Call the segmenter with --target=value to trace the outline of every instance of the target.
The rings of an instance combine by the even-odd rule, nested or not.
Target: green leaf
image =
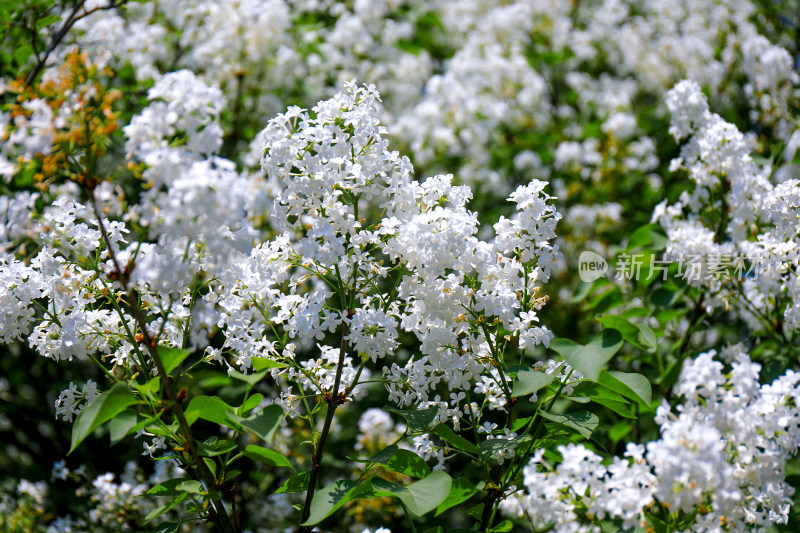
[[[423,478],[430,474],[430,469],[426,462],[415,453],[408,450],[398,448],[398,446],[393,444],[381,451],[373,457],[369,459],[347,457],[352,461],[360,463],[368,463],[379,464],[388,470],[408,475],[412,477]]]
[[[482,511],[484,506],[483,503],[479,503],[466,511],[466,514],[471,517],[478,521],[481,521]],[[453,530],[456,531],[471,531],[469,530]],[[453,533],[455,532],[450,532]]]
[[[212,457],[230,452],[238,448],[236,441],[231,439],[220,439],[216,437],[210,437],[204,442],[197,442],[196,444],[198,452],[201,456],[208,457]]]
[[[360,487],[359,493],[366,493],[371,492],[370,479],[357,484],[356,482],[349,480],[339,480],[315,492],[310,505],[310,510],[308,519],[300,525],[307,526],[316,524],[323,520],[347,502],[354,498],[355,488]]]
[[[383,450],[370,459],[364,462],[370,462],[384,464],[399,450],[398,445],[393,444],[388,446]]]
[[[651,231],[652,242],[651,247],[651,251],[657,252],[665,249],[669,241],[669,238],[661,227],[655,226]]]
[[[293,468],[289,460],[278,452],[263,447],[252,445],[248,445],[243,452],[246,457],[271,465],[279,467],[284,467]]]
[[[608,435],[614,445],[618,442],[633,429],[633,425],[627,422],[621,421],[616,424],[609,429]]]
[[[190,354],[187,350],[171,347],[159,347],[158,354],[162,360],[165,371],[168,375],[184,361]]]
[[[138,413],[130,409],[126,409],[111,419],[109,425],[111,446],[117,443],[132,432],[139,421]]]
[[[672,530],[669,525],[665,522],[654,516],[650,515],[646,518],[652,527],[655,533],[667,533]]]
[[[598,379],[598,382],[621,395],[640,403],[649,408],[652,398],[652,390],[650,382],[645,376],[635,373],[629,373],[614,371],[602,371]]]
[[[260,404],[263,399],[263,394],[257,393],[248,398],[236,411],[238,415],[243,416],[245,415],[254,409]]]
[[[620,401],[608,398],[604,396],[593,396],[589,398],[594,402],[606,407],[623,417],[633,419],[637,418],[628,406],[628,403],[624,401]]]
[[[491,533],[505,533],[511,531],[513,527],[513,523],[509,520],[505,520],[500,523],[491,529]]]
[[[422,533],[446,533],[445,529],[441,526],[436,526],[431,528],[430,528],[423,531]]]
[[[401,486],[377,477],[371,478],[372,485],[375,490],[375,496],[395,496],[402,502],[411,513],[417,516],[421,516],[435,509],[446,499],[449,494],[452,482],[452,478],[444,472],[436,471],[425,478],[406,486]]]
[[[637,229],[631,236],[625,249],[626,253],[638,248],[645,247],[652,251],[658,251],[664,249],[668,240],[666,235],[660,226],[653,224],[648,224]]]
[[[653,352],[657,349],[657,339],[656,334],[652,328],[646,324],[642,324],[637,322],[633,324],[639,329],[639,340],[648,352]]]
[[[568,303],[578,303],[584,299],[592,292],[596,289],[609,283],[605,276],[591,282],[586,282],[580,281],[577,286],[572,296],[569,298]]]
[[[61,20],[61,17],[58,15],[49,15],[44,17],[43,17],[37,21],[37,25],[39,29],[43,29]]]
[[[655,334],[651,328],[643,324],[637,323],[633,323],[622,317],[614,315],[608,315],[597,318],[605,328],[610,328],[616,330],[621,334],[623,339],[629,342],[638,348],[653,353],[656,348],[656,339]]]
[[[142,385],[134,382],[134,386],[141,395],[156,403],[160,401],[159,395],[160,389],[160,382],[161,384],[160,375],[152,378]]]
[[[513,383],[512,396],[525,396],[530,395],[549,385],[555,377],[555,373],[548,374],[529,368],[518,370],[517,375]]]
[[[526,417],[516,418],[513,422],[510,429],[513,432],[518,432],[524,428],[531,420],[532,416]]]
[[[30,44],[26,44],[16,48],[13,55],[16,62],[19,66],[23,66],[27,60],[33,52],[33,48]]]
[[[279,406],[274,404],[266,406],[257,413],[243,419],[235,416],[233,418],[245,428],[266,442],[270,442],[284,415],[283,409]]]
[[[450,490],[445,500],[440,503],[436,511],[436,516],[453,507],[462,503],[479,491],[479,490],[472,482],[465,478],[452,479]]]
[[[488,460],[499,452],[510,447],[515,448],[521,442],[530,438],[526,436],[518,436],[510,439],[499,436],[499,437],[481,442],[479,447],[481,456],[484,460]]]
[[[175,478],[163,482],[148,490],[145,494],[157,496],[177,496],[184,493],[201,494],[205,493],[200,482],[195,480],[184,478]]]
[[[568,396],[572,400],[579,401],[586,404],[583,400],[589,401],[594,397],[601,397],[623,403],[627,403],[623,396],[598,382],[592,382],[587,380],[583,380],[574,386],[572,395]]]
[[[176,533],[180,526],[180,522],[166,522],[161,524],[152,530],[152,533]]]
[[[185,411],[185,417],[190,427],[196,420],[201,419],[216,423],[236,430],[240,429],[238,425],[231,417],[234,413],[234,409],[220,398],[215,396],[196,396],[191,399]]]
[[[597,427],[599,423],[599,418],[592,413],[584,411],[579,411],[562,415],[548,413],[541,409],[539,413],[542,417],[557,424],[575,431],[587,439],[590,438],[593,432]]]
[[[179,495],[170,501],[154,509],[142,520],[146,523],[155,518],[168,511],[180,503],[188,497],[190,493],[184,492]]]
[[[615,286],[611,289],[594,298],[587,306],[587,310],[593,310],[595,314],[602,314],[616,307],[625,303],[626,299],[620,288]]]
[[[602,368],[620,348],[623,343],[621,334],[616,329],[606,329],[586,345],[581,345],[569,339],[559,338],[551,340],[550,348],[558,353],[571,365],[586,378],[596,382]]]
[[[443,423],[441,423],[434,427],[431,433],[438,435],[440,437],[446,442],[456,449],[473,454],[479,454],[479,448],[474,444],[454,432],[450,427]]]
[[[406,410],[401,410],[386,406],[385,405],[384,410],[401,416],[406,420],[408,428],[412,432],[418,432],[426,430],[436,417],[438,413],[438,407],[432,407],[420,410],[416,409]]]
[[[285,363],[281,363],[276,361],[272,359],[260,357],[254,357],[251,359],[251,363],[255,371],[261,371],[266,369],[279,368],[286,368],[288,365]]]
[[[208,371],[201,370],[194,374],[195,382],[200,389],[207,389],[216,390],[233,385],[234,381],[231,377]]]
[[[287,480],[275,493],[298,493],[307,491],[309,483],[310,473],[308,470],[294,475]]]
[[[207,466],[214,477],[216,478],[217,466],[217,464],[215,460],[208,457],[203,457],[203,461]]]
[[[249,374],[245,374],[237,371],[233,369],[228,369],[228,375],[238,380],[243,381],[251,385],[254,385],[260,381],[269,373],[269,369]]]
[[[657,306],[665,309],[671,307],[677,300],[679,296],[677,292],[662,287],[654,290],[650,297],[651,301]]]
[[[415,453],[404,449],[399,449],[384,463],[384,467],[395,472],[401,473],[416,478],[424,478],[430,474],[430,469],[426,462],[419,456]]]
[[[665,376],[663,376],[661,385],[666,388],[672,387],[678,380],[680,376],[685,358],[685,356],[681,357],[672,364],[667,371]]]
[[[397,484],[377,477],[373,477],[360,483],[348,480],[340,480],[333,483],[316,492],[311,502],[309,519],[301,525],[314,525],[325,519],[347,502],[356,499],[390,496],[398,498],[413,515],[421,516],[433,510],[446,498],[449,493],[452,480],[449,475],[442,472],[434,472],[427,477],[407,486],[401,486]]]
[[[71,438],[71,445],[68,455],[96,428],[118,415],[131,405],[137,403],[136,397],[131,393],[126,384],[118,382],[110,389],[102,393],[96,398],[79,413],[73,426]]]

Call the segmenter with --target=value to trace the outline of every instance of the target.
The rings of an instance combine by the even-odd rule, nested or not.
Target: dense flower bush
[[[0,52],[0,332],[4,353],[0,378],[0,529],[9,531],[444,532],[475,531],[796,531],[800,522],[797,497],[800,437],[800,379],[797,374],[800,319],[800,88],[797,5],[740,1],[645,2],[315,1],[37,1],[1,4],[4,44]]]

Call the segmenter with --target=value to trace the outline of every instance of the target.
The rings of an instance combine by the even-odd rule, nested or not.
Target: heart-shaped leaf
[[[158,353],[164,366],[165,371],[168,375],[185,360],[189,355],[189,351],[172,347],[158,347]]]
[[[436,471],[425,478],[406,486],[401,486],[380,478],[372,478],[372,484],[375,491],[375,496],[396,496],[413,515],[421,516],[437,508],[448,497],[453,479],[444,472]]]
[[[124,383],[118,382],[110,389],[99,395],[78,414],[72,429],[70,453],[96,428],[123,412],[129,406],[137,403],[137,399]]]
[[[389,412],[397,414],[404,418],[410,431],[415,432],[423,431],[429,427],[438,414],[438,407],[434,406],[426,409],[416,410],[417,409],[401,410],[386,406],[384,409]]]
[[[438,424],[432,431],[432,433],[437,435],[442,438],[446,442],[456,449],[469,453],[475,454],[479,454],[479,449],[476,445],[454,432],[450,427],[445,424]]]
[[[550,384],[555,377],[555,373],[548,374],[529,368],[525,368],[517,371],[517,376],[513,383],[512,396],[526,396],[534,393]]]
[[[621,335],[616,329],[606,329],[586,345],[582,345],[568,339],[558,338],[551,341],[550,348],[558,353],[571,365],[587,379],[594,381],[598,379],[600,372],[606,364],[620,348],[624,342]]]
[[[650,382],[645,376],[635,373],[629,373],[614,371],[603,371],[600,375],[598,381],[605,386],[628,398],[641,403],[648,407],[652,400],[652,390]]]
[[[248,445],[242,453],[247,457],[273,466],[293,468],[288,459],[278,452],[262,447],[254,445]]]
[[[220,398],[215,396],[196,396],[191,399],[185,411],[185,418],[190,426],[198,419],[202,419],[238,430],[239,426],[231,417],[234,413],[234,409]]]
[[[586,438],[590,438],[593,432],[597,427],[599,423],[599,418],[592,413],[584,411],[579,411],[562,415],[548,413],[542,409],[539,414],[546,419],[577,432]]]
[[[652,353],[656,348],[656,338],[655,334],[651,328],[643,324],[633,323],[622,317],[614,315],[607,315],[598,318],[605,328],[610,328],[619,331],[623,338],[638,348]]]

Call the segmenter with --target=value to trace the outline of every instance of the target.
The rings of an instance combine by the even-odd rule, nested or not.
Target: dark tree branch
[[[64,39],[75,23],[89,15],[99,11],[113,9],[124,5],[129,0],[115,0],[104,6],[100,6],[87,10],[82,11],[86,0],[81,0],[76,2],[71,11],[58,30],[53,36],[50,44],[41,56],[37,53],[37,60],[36,64],[26,77],[25,84],[29,86],[34,82],[45,66],[49,57],[52,53]]]

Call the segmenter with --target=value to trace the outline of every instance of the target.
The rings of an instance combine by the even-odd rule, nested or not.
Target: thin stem
[[[507,404],[511,402],[512,395],[505,378],[505,375],[502,368],[503,362],[497,349],[492,343],[491,336],[485,321],[481,323],[481,327],[491,352],[494,358],[498,362],[497,368],[500,375],[499,384],[503,390]]]
[[[366,361],[362,360],[358,368],[350,386],[345,389],[347,395],[355,388],[358,383],[359,385],[359,379],[362,372],[365,366],[365,362]],[[379,382],[381,380],[376,380]]]
[[[110,372],[108,370],[96,356],[90,352],[86,353],[89,357],[113,383],[117,383],[117,378]]]
[[[208,491],[209,497],[212,503],[210,510],[213,522],[225,533],[236,533],[236,529],[227,513],[219,495],[214,477],[198,453],[197,446],[181,405],[169,380],[169,375],[166,371],[154,340],[149,334],[145,320],[140,307],[132,303],[138,301],[138,295],[136,289],[128,284],[128,275],[122,270],[103,222],[103,218],[93,188],[88,188],[94,212],[97,217],[98,226],[123,289],[127,293],[128,305],[143,337],[144,343],[156,366],[158,375],[162,377],[162,387],[179,425],[180,431],[193,462]]]
[[[487,491],[487,495],[482,512],[481,519],[481,523],[478,531],[489,531],[493,519],[494,513],[493,514],[494,505],[501,493],[498,488],[489,488]]]
[[[305,523],[310,514],[310,508],[316,488],[320,473],[324,449],[336,409],[344,400],[339,398],[339,390],[346,352],[347,344],[346,337],[349,333],[349,321],[343,319],[339,358],[337,365],[333,388],[330,394],[325,396],[328,403],[328,408],[320,437],[312,451],[312,467],[301,522]],[[301,526],[300,533],[311,533],[311,526]]]
[[[509,469],[508,474],[504,483],[505,488],[510,481],[516,477],[523,466],[524,462],[531,452],[533,448],[537,434],[543,422],[543,418],[539,413],[539,408],[538,406],[536,412],[531,420],[529,431],[531,436],[531,440],[525,452],[522,456],[522,460],[518,463],[516,467]],[[559,386],[556,392],[545,409],[547,412],[551,412],[554,405],[574,370],[575,369],[571,369]]]
[[[133,346],[141,371],[145,372],[149,370],[145,364],[144,357],[140,350],[138,343],[135,340],[135,336],[131,331],[123,311],[111,293],[109,288],[105,281],[105,280],[100,279],[106,289],[108,289],[109,294],[108,299],[117,312],[120,318],[120,321],[132,346]]]
[[[359,482],[377,465],[381,463],[371,462],[367,462],[364,471],[360,474],[356,481]],[[409,435],[408,430],[407,430],[396,439],[388,447],[396,445],[405,438]]]
[[[417,530],[414,523],[411,515],[406,505],[401,501],[401,505],[403,509],[407,519],[411,527],[411,529],[413,533],[417,533]]]

